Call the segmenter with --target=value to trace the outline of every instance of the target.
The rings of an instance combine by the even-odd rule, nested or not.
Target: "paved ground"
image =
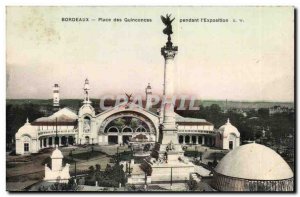
[[[21,190],[26,187],[30,185],[43,179],[44,175],[44,166],[43,162],[45,162],[46,158],[51,156],[53,149],[43,150],[43,153],[41,153],[29,156],[7,156],[6,161],[7,169],[6,167],[7,190]],[[130,149],[126,146],[113,145],[115,146],[94,146],[93,150],[98,152],[96,156],[91,153],[92,149],[91,146],[83,148],[75,147],[67,147],[61,148],[63,154],[67,159],[71,159],[69,156],[70,151],[73,151],[73,155],[83,153],[92,154],[91,158],[87,159],[75,159],[76,161],[77,172],[81,171],[86,170],[92,165],[101,164],[101,169],[105,169],[111,158],[111,155],[114,155],[117,151],[119,152],[130,151]],[[188,151],[192,151],[196,150],[203,153],[202,156],[202,161],[207,164],[207,162],[211,161],[215,158],[219,159],[224,156],[226,152],[221,150],[213,149],[206,147],[199,146],[195,149],[194,147],[188,147]],[[184,190],[184,186],[181,184],[173,184],[173,190]],[[71,163],[70,168],[70,172],[74,172],[75,167],[74,163]],[[160,186],[166,189],[169,187],[168,184]],[[194,159],[193,157],[190,157],[190,161]]]
[[[12,191],[12,190],[16,191],[21,190],[28,186],[37,182],[43,179],[44,175],[44,166],[43,162],[49,157],[51,156],[53,149],[45,150],[44,149],[43,153],[27,156],[7,156],[6,161],[7,168],[6,169],[7,190]],[[99,156],[90,158],[92,159],[84,160],[76,159],[76,163],[77,173],[83,170],[87,170],[91,165],[95,166],[96,164],[100,164],[102,169],[105,169],[106,165],[108,164],[111,157],[104,154],[99,154]],[[60,148],[65,158],[69,158],[69,154],[71,150],[73,150],[73,154],[85,152],[91,152],[91,147],[84,148],[72,147],[63,147],[65,148]],[[74,172],[75,167],[74,163],[71,163],[70,168],[70,173]],[[115,148],[114,147],[108,148],[112,154]],[[96,147],[93,151],[97,151]]]
[[[188,146],[187,151],[196,151],[200,153],[198,154],[202,153],[202,162],[206,164],[209,162],[212,162],[216,157],[217,161],[218,161],[222,159],[228,152],[229,151],[217,149],[213,147],[208,147],[199,145],[195,147],[196,146]],[[191,161],[193,158],[194,157],[190,157]]]

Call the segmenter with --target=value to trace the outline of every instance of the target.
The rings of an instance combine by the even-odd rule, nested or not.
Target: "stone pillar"
[[[122,143],[123,145],[123,142],[122,135],[118,135],[118,144]]]
[[[203,134],[202,139],[202,145],[205,145],[205,136]]]
[[[49,147],[49,138],[47,136],[46,141],[46,147]]]
[[[162,129],[163,131],[163,135],[162,144],[167,144],[171,141],[176,144],[178,144],[177,135],[177,131],[175,119],[174,106],[172,99],[174,95],[175,88],[175,67],[174,60],[176,53],[177,55],[178,48],[174,46],[172,46],[172,44],[169,40],[165,46],[161,48],[161,53],[163,56],[165,60],[164,69],[164,91],[163,93],[166,100],[165,99],[163,114],[163,125]]]
[[[69,143],[69,136],[67,136],[66,139],[66,145],[70,144]]]
[[[199,144],[198,140],[198,136],[194,136],[196,137],[196,144]]]
[[[192,135],[189,135],[189,144],[193,143],[192,142]]]
[[[161,53],[163,56],[165,60],[164,71],[164,91],[163,93],[166,98],[169,99],[173,97],[175,92],[175,68],[174,60],[175,56],[176,55],[178,50],[177,46],[172,46],[172,44],[173,43],[169,42],[165,46],[161,48]]]
[[[55,137],[52,137],[52,147],[55,147]]]
[[[58,139],[59,143],[58,141],[59,146],[61,146],[61,137],[59,135]]]
[[[187,144],[185,142],[185,135],[183,135],[183,144]]]

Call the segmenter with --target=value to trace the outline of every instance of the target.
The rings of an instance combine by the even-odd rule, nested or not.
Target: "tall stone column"
[[[161,112],[162,121],[161,122],[159,139],[154,148],[152,152],[151,156],[144,160],[144,162],[141,167],[146,172],[151,173],[151,181],[165,181],[170,184],[170,177],[172,177],[172,180],[178,180],[182,181],[186,180],[190,178],[190,174],[194,172],[194,165],[185,158],[183,154],[184,153],[178,140],[178,131],[175,119],[174,106],[172,99],[173,96],[175,96],[175,66],[174,59],[176,54],[178,50],[177,46],[173,46],[172,42],[171,42],[172,26],[171,24],[174,19],[170,19],[170,15],[165,16],[167,17],[161,16],[162,22],[167,26],[163,31],[164,34],[168,35],[168,41],[165,46],[161,48],[161,54],[164,58],[164,89],[163,93],[164,97],[164,101]],[[185,143],[185,136],[183,143]]]
[[[175,94],[175,65],[174,60],[176,53],[177,55],[178,47],[174,45],[173,47],[172,42],[168,41],[165,46],[161,48],[161,53],[165,60],[164,67],[164,92],[165,102],[163,108],[163,118],[162,129],[163,133],[162,144],[168,144],[172,141],[174,144],[178,144],[177,135],[177,131],[175,119],[174,106],[172,99]]]

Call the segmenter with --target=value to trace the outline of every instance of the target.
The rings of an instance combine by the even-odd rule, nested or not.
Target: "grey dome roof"
[[[217,173],[227,176],[239,178],[257,180],[279,180],[291,178],[293,177],[293,173],[291,169],[284,159],[281,156],[271,149],[263,145],[253,143],[238,147],[229,152],[219,163],[215,169]]]

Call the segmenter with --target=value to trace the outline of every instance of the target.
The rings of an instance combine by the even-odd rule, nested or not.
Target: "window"
[[[85,133],[89,133],[91,128],[91,119],[88,117],[84,117],[84,120],[83,124],[84,122],[83,126],[83,130]]]
[[[29,152],[29,143],[24,143],[24,152]]]

